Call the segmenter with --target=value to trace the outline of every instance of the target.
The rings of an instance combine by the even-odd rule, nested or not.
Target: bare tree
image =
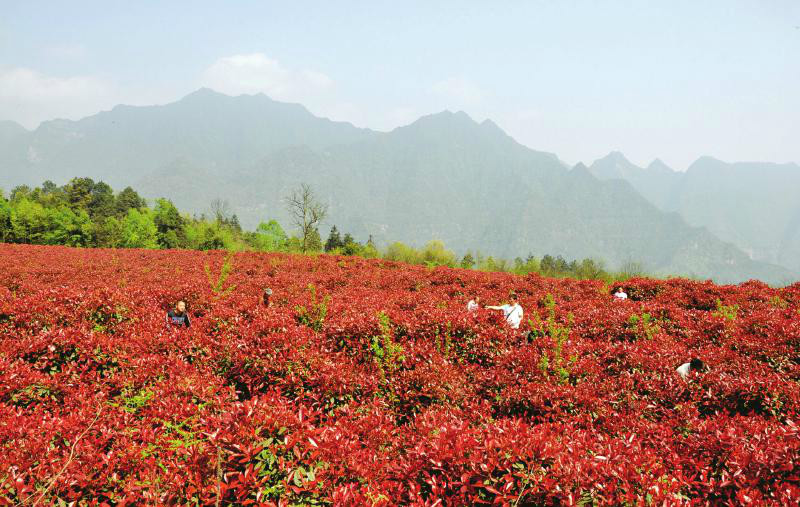
[[[318,201],[310,185],[302,182],[299,187],[293,190],[290,195],[286,198],[286,204],[292,220],[292,223],[300,229],[302,236],[302,250],[305,254],[309,247],[309,241],[317,226],[326,218],[328,209],[327,205]]]
[[[625,260],[619,270],[619,274],[625,279],[646,276],[646,271],[644,265],[641,263],[630,259]]]
[[[223,200],[219,198],[217,198],[212,201],[210,206],[212,215],[218,223],[226,224],[230,221],[231,217],[230,205],[227,200]]]

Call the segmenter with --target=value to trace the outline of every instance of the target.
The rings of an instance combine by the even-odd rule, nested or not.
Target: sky
[[[303,103],[314,114],[386,131],[443,109],[463,110],[479,122],[489,117],[520,142],[532,148],[554,153],[567,163],[590,162],[612,151],[621,151],[633,162],[644,166],[657,157],[679,171],[706,154],[727,161],[800,162],[800,0],[740,1],[482,1],[271,2],[267,1],[74,1],[4,0],[0,5],[0,120],[13,120],[29,128],[54,118],[78,119],[120,104],[144,105],[170,103],[203,86],[232,95],[262,92],[277,100]]]

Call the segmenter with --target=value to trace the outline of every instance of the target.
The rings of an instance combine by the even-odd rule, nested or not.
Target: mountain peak
[[[595,173],[600,172],[608,176],[613,174],[616,177],[622,177],[622,172],[640,170],[642,169],[630,162],[620,151],[614,151],[602,158],[594,161],[590,166],[590,170]]]
[[[449,110],[445,110],[440,112],[422,116],[415,121],[408,125],[396,128],[393,132],[404,133],[424,133],[429,135],[433,133],[438,134],[444,134],[451,133],[455,131],[477,131],[481,126],[476,122],[466,113],[462,111],[453,112]]]
[[[206,87],[202,87],[184,96],[181,100],[193,99],[202,98],[208,98],[212,97],[217,98],[225,97],[230,98],[230,96],[216,91],[210,88]]]
[[[178,103],[207,102],[215,102],[231,100],[258,101],[265,103],[278,103],[269,96],[261,92],[253,94],[249,94],[229,95],[212,89],[207,87],[202,87],[188,94],[178,101]]]
[[[609,161],[622,164],[629,165],[633,165],[624,155],[621,151],[614,150],[600,160],[603,161]]]
[[[570,170],[571,171],[576,174],[580,174],[584,173],[589,174],[591,173],[588,167],[582,162],[579,162],[573,166]]]
[[[29,132],[26,128],[14,121],[10,120],[0,120],[0,133],[9,134],[24,134]]]
[[[703,155],[696,160],[693,165],[695,164],[702,163],[724,163],[724,162],[712,156],[708,155]]]
[[[666,165],[663,161],[656,157],[647,167],[648,171],[661,172],[666,172],[671,173],[675,172],[673,169]]]
[[[480,126],[484,131],[493,133],[504,137],[508,137],[508,134],[498,125],[493,121],[489,119],[486,119],[480,123]]]
[[[421,125],[448,125],[461,124],[478,125],[468,114],[463,111],[458,111],[454,112],[449,110],[443,110],[443,111],[426,115],[421,117],[411,124],[412,125],[418,124]]]
[[[718,169],[727,167],[727,164],[724,162],[711,156],[705,155],[700,157],[689,166],[686,173],[690,172],[705,171],[714,169]]]

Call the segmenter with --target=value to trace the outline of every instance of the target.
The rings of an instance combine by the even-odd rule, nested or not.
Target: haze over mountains
[[[637,191],[661,210],[678,212],[691,225],[704,226],[721,239],[735,244],[754,259],[782,265],[796,272],[800,272],[800,168],[797,164],[749,163],[726,163],[711,157],[702,157],[692,164],[686,172],[675,172],[657,159],[646,168],[637,167],[619,153],[612,153],[606,157],[593,163],[590,170],[598,179],[609,180],[616,179],[628,181]]]
[[[396,240],[417,244],[438,238],[460,253],[469,250],[507,257],[551,254],[574,258],[592,257],[605,260],[613,269],[628,261],[640,261],[649,272],[710,277],[724,283],[756,278],[775,284],[797,280],[800,269],[800,207],[797,202],[800,174],[798,166],[727,164],[703,157],[685,173],[677,173],[657,162],[642,170],[615,153],[587,167],[568,168],[554,155],[529,149],[513,140],[491,121],[477,123],[464,113],[439,112],[387,133],[315,117],[300,105],[276,102],[263,95],[229,97],[204,88],[171,105],[139,107],[121,106],[78,121],[54,120],[30,132],[11,122],[0,122],[0,185],[7,190],[18,184],[37,185],[48,179],[60,184],[75,176],[90,176],[119,188],[130,185],[149,197],[168,197],[183,209],[203,213],[214,198],[227,199],[246,227],[274,217],[288,226],[282,198],[300,182],[308,182],[330,206],[329,224],[364,240],[371,234],[379,243]]]

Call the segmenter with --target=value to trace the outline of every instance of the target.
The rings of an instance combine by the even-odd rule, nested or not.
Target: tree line
[[[74,178],[61,187],[48,180],[36,189],[25,185],[15,187],[7,197],[0,190],[0,242],[22,243],[84,247],[125,248],[159,248],[216,249],[232,247],[238,242],[243,242],[245,236],[235,215],[226,215],[224,206],[212,204],[212,218],[188,216],[179,212],[172,202],[166,199],[157,199],[152,207],[130,186],[117,193],[106,183],[94,181],[90,178]]]
[[[395,241],[380,251],[371,236],[364,242],[359,242],[349,233],[342,234],[334,224],[326,240],[322,241],[318,226],[327,218],[327,207],[316,198],[310,186],[302,184],[285,198],[285,203],[297,234],[289,235],[275,219],[261,222],[254,231],[245,231],[226,201],[216,200],[211,203],[208,214],[190,216],[180,212],[170,200],[162,198],[154,201],[152,207],[130,186],[116,193],[107,183],[89,178],[74,178],[61,187],[48,180],[35,189],[25,185],[15,187],[7,197],[0,188],[0,242],[111,248],[209,249],[248,250],[299,253],[324,253],[372,258],[379,258],[432,267],[445,266],[520,274],[537,273],[545,276],[611,280],[644,274],[640,265],[631,262],[620,272],[612,272],[606,269],[602,261],[591,259],[569,261],[560,256],[546,255],[540,258],[530,255],[509,260],[471,252],[459,257],[439,240],[432,240],[420,249]]]

